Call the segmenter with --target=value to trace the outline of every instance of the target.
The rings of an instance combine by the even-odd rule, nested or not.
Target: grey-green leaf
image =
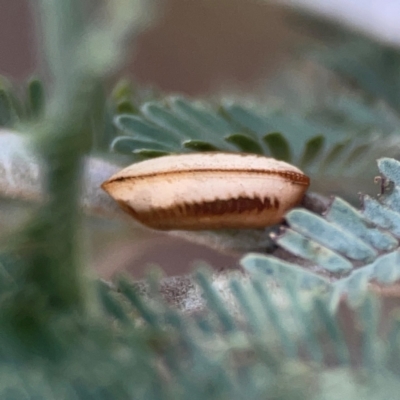
[[[163,130],[163,129],[152,124],[144,120],[141,117],[127,114],[123,114],[115,117],[115,122],[116,126],[126,134],[129,134],[139,139],[144,140],[151,140],[156,141],[160,143],[164,143],[176,147],[180,148],[181,141],[180,137],[171,132]]]
[[[361,239],[377,249],[383,251],[389,251],[398,246],[398,241],[391,235],[376,228],[370,221],[366,220],[360,212],[355,209],[342,199],[336,197],[325,215],[326,219],[331,222],[359,237]]]
[[[202,139],[202,132],[196,127],[192,125],[187,121],[182,119],[168,109],[156,103],[145,103],[141,109],[143,114],[148,120],[162,128],[166,130],[171,132],[183,140],[188,139]]]
[[[376,200],[368,196],[364,196],[363,203],[364,206],[363,213],[367,218],[381,228],[391,231],[395,236],[400,237],[400,214],[381,204]]]
[[[255,112],[253,110],[245,108],[239,104],[230,104],[228,105],[224,105],[224,110],[227,115],[244,129],[249,130],[256,133],[260,136],[265,135],[266,132],[274,130],[274,126],[270,124],[268,118],[263,118]]]
[[[150,150],[162,151],[167,152],[172,151],[168,147],[156,142],[137,139],[127,136],[119,136],[112,141],[111,148],[112,150],[123,154],[128,154],[137,153],[137,152],[145,149]]]
[[[304,269],[295,264],[287,262],[271,256],[250,253],[241,259],[240,264],[251,274],[255,274],[260,273],[267,276],[282,282],[284,282],[288,280],[293,282],[306,289],[314,289],[317,287],[325,287],[329,285],[328,281],[320,276]]]
[[[353,268],[352,263],[345,258],[330,250],[318,243],[312,240],[308,239],[302,235],[290,229],[286,229],[283,234],[276,239],[276,243],[280,245],[283,248],[298,256],[308,260],[321,267],[333,273],[341,273],[349,271]]]
[[[394,159],[390,158],[382,158],[378,160],[378,167],[382,174],[386,176],[389,180],[393,182],[397,185],[400,185],[400,162]]]
[[[286,215],[286,219],[291,228],[333,250],[343,254],[352,259],[363,261],[369,261],[377,256],[376,250],[349,232],[340,228],[335,225],[330,223],[321,217],[304,210],[293,210]]]
[[[215,135],[220,138],[221,138],[225,135],[233,133],[234,130],[230,123],[223,118],[214,111],[205,107],[198,105],[197,106],[193,103],[183,98],[173,98],[171,102],[171,107],[176,113],[183,118],[194,122],[203,132]]]
[[[400,280],[400,254],[399,250],[398,250],[380,257],[374,262],[373,267],[373,273],[372,278],[375,278],[379,283],[388,284]]]

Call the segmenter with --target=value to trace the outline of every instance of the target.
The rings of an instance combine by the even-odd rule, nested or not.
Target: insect
[[[281,222],[286,211],[297,205],[301,200],[310,183],[309,178],[297,168],[287,163],[271,158],[257,155],[237,153],[209,152],[162,156],[157,158],[136,163],[118,172],[102,184],[102,188],[114,198],[123,209],[144,225],[155,229],[166,230],[198,230],[232,228],[239,229],[264,227]]]

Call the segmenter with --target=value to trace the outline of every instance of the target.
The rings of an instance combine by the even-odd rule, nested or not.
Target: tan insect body
[[[297,168],[287,163],[263,156],[247,154],[211,152],[164,156],[134,164],[122,170],[103,183],[102,187],[128,212],[136,219],[147,226],[157,229],[172,230],[180,229],[191,230],[234,228],[242,229],[264,227],[281,222],[286,211],[295,206],[300,202],[309,184],[309,178]]]

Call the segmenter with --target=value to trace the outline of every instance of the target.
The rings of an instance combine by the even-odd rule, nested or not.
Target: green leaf
[[[190,121],[198,127],[205,134],[213,135],[217,141],[218,137],[220,140],[226,135],[234,133],[234,129],[231,124],[219,115],[210,107],[206,107],[202,104],[192,102],[180,97],[178,98],[172,98],[170,102],[172,110],[178,115],[188,121]]]
[[[263,154],[263,150],[260,144],[254,139],[250,136],[245,134],[240,133],[236,133],[228,136],[225,136],[225,140],[230,143],[233,144],[242,151],[247,153],[262,154]]]
[[[116,105],[116,113],[119,114],[138,114],[139,112],[138,108],[134,106],[134,104],[128,99],[123,99],[125,100],[120,100]]]
[[[202,134],[201,130],[200,130],[178,116],[160,104],[151,102],[143,105],[142,110],[143,115],[150,121],[165,130],[171,132],[175,135],[181,138],[181,140],[190,139],[202,139]]]
[[[255,133],[260,136],[265,135],[266,132],[274,130],[274,128],[270,121],[268,117],[264,118],[252,109],[246,108],[239,104],[232,103],[222,106],[227,116],[228,115],[230,119],[236,122],[244,130],[248,130]]]
[[[338,160],[346,150],[348,146],[350,143],[350,139],[347,140],[333,145],[324,158],[322,162],[321,169],[324,171],[328,168],[333,166],[338,163]]]
[[[217,147],[210,143],[204,141],[196,140],[187,140],[182,143],[184,147],[194,151],[206,152],[211,151],[216,151],[220,150]]]
[[[129,134],[138,139],[144,140],[148,140],[157,142],[176,147],[180,147],[181,139],[178,135],[165,131],[164,129],[151,124],[140,117],[126,114],[115,117],[115,125],[125,133]]]
[[[264,136],[263,140],[267,145],[269,149],[272,156],[279,160],[291,162],[292,157],[288,142],[282,134],[278,132],[270,133]]]
[[[325,138],[321,135],[315,137],[310,139],[305,143],[305,147],[302,155],[300,159],[299,164],[301,167],[305,168],[312,164],[315,160],[321,153],[325,143]]]
[[[289,359],[295,359],[297,356],[297,346],[291,337],[284,321],[285,316],[282,315],[281,311],[272,297],[271,293],[267,290],[261,281],[254,275],[251,280],[255,292],[259,298],[262,305],[263,305],[263,309],[270,323],[272,328],[280,339],[280,342],[284,352]],[[246,261],[242,264],[246,267]]]
[[[202,270],[198,270],[195,274],[195,278],[197,282],[203,290],[209,306],[210,308],[216,316],[221,326],[225,332],[230,332],[235,330],[236,324],[232,316],[229,312],[217,291],[215,289],[211,284],[210,280],[206,278],[208,277],[208,272]]]
[[[343,166],[344,168],[352,166],[356,164],[358,159],[363,158],[371,146],[367,144],[360,144],[362,145],[357,145],[350,153],[347,157],[348,158],[344,161]]]
[[[133,97],[134,93],[134,91],[132,83],[129,79],[123,78],[118,81],[115,85],[112,91],[111,96],[113,100],[117,103],[121,102],[119,101],[124,101]]]
[[[137,139],[131,137],[125,136],[118,136],[111,144],[111,150],[124,154],[130,154],[139,152],[143,150],[150,150],[167,152],[168,154],[169,150],[168,147],[156,142]]]
[[[14,124],[15,120],[15,113],[12,106],[12,103],[8,94],[5,90],[1,89],[0,90],[0,126],[9,127],[10,127]]]
[[[45,101],[45,93],[43,83],[38,79],[33,78],[29,81],[28,86],[28,107],[29,115],[34,118],[40,117],[44,113]]]
[[[134,151],[134,154],[146,159],[150,158],[154,158],[163,156],[171,154],[172,153],[164,151],[149,149],[143,148],[145,149],[139,149]]]
[[[120,277],[117,283],[118,287],[118,291],[122,293],[122,294],[130,303],[137,311],[146,322],[150,325],[154,327],[159,327],[159,318],[156,311],[151,308],[148,303],[144,301],[143,297],[140,296],[138,292],[134,287],[131,282],[124,277]]]
[[[111,316],[119,321],[124,324],[130,325],[132,324],[132,320],[129,316],[126,309],[121,303],[118,299],[113,290],[108,285],[103,282],[99,282],[98,287],[99,293],[101,297],[101,301],[103,305],[106,310]]]
[[[330,338],[333,343],[334,348],[334,352],[337,358],[338,362],[345,365],[349,365],[351,361],[350,354],[343,331],[335,318],[331,313],[325,302],[318,298],[314,298],[314,308],[321,322],[322,327],[323,326]]]

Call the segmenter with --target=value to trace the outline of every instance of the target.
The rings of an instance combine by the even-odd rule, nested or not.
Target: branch
[[[2,172],[0,175],[0,196],[4,198],[38,202],[44,199],[42,166],[39,160],[35,155],[32,149],[29,137],[13,131],[5,130],[0,130],[0,169]],[[84,164],[83,191],[81,201],[81,205],[88,214],[108,217],[112,217],[123,214],[117,205],[100,187],[101,183],[103,182],[120,169],[120,167],[103,159],[94,157],[87,157]]]

